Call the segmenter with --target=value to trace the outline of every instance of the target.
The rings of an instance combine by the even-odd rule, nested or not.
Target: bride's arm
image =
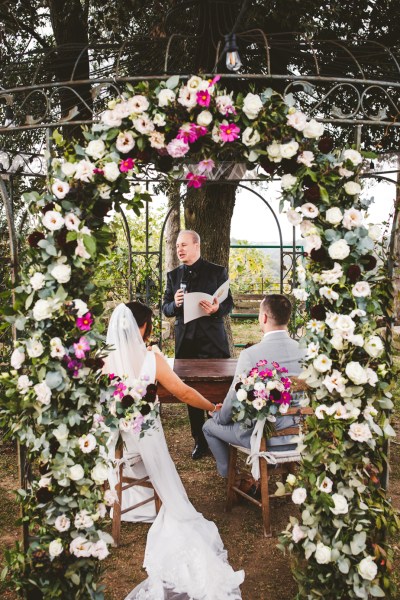
[[[181,401],[194,407],[213,412],[220,409],[220,407],[213,404],[193,388],[187,385],[176,375],[167,362],[161,355],[155,354],[156,364],[156,378],[163,386],[167,390]]]

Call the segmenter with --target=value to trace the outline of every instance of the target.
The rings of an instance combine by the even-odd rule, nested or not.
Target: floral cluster
[[[157,385],[153,383],[148,383],[150,378],[146,375],[127,384],[122,380],[110,373],[109,378],[111,379],[110,396],[106,409],[117,421],[118,429],[125,434],[131,432],[137,434],[141,437],[149,430],[157,426],[157,419],[159,415],[159,401],[157,395]]]
[[[309,396],[315,415],[308,419],[308,431],[303,436],[301,447],[303,463],[292,494],[293,502],[301,508],[301,519],[293,518],[281,540],[294,554],[302,565],[307,559],[307,567],[296,571],[301,593],[308,598],[329,597],[333,588],[337,598],[355,598],[382,597],[390,592],[391,555],[383,536],[383,520],[389,532],[394,532],[399,525],[382,488],[383,472],[386,464],[385,441],[394,434],[388,414],[392,407],[390,384],[389,356],[382,333],[391,299],[390,285],[384,275],[383,230],[379,225],[368,225],[368,201],[361,199],[359,177],[364,157],[354,149],[335,151],[327,146],[321,151],[321,140],[317,150],[306,149],[297,157],[298,169],[282,177],[283,196],[288,204],[287,217],[290,223],[299,227],[304,240],[305,257],[299,258],[296,271],[298,286],[292,291],[296,299],[307,304],[310,313],[301,342],[305,351],[304,377],[310,389]],[[323,168],[325,177],[318,175]]]
[[[257,362],[255,366],[250,371],[239,376],[235,386],[236,396],[232,403],[232,416],[233,420],[250,426],[255,420],[265,420],[266,426],[272,428],[277,416],[285,414],[289,408],[292,397],[290,392],[291,384],[290,378],[286,376],[288,370],[273,361],[269,367],[267,360],[263,359]]]

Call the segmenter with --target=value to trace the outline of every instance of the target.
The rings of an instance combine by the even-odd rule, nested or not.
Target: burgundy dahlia
[[[347,275],[351,283],[355,283],[360,280],[361,273],[361,269],[358,265],[354,264],[353,264],[349,266],[347,273]]]
[[[314,184],[304,191],[304,198],[309,201],[314,203],[320,200],[320,190],[318,184]]]
[[[326,311],[325,307],[321,304],[318,304],[310,308],[310,315],[312,319],[320,320],[321,321],[325,320],[326,316]]]
[[[333,148],[334,144],[333,139],[329,136],[324,136],[319,140],[318,144],[318,148],[322,153],[326,154],[330,152]]]
[[[361,262],[365,270],[368,271],[374,270],[377,264],[377,260],[374,256],[370,255],[365,255],[367,256],[362,257]]]
[[[131,395],[127,394],[129,395],[125,395],[120,401],[123,408],[126,409],[130,407],[134,404],[134,399]]]
[[[54,210],[55,206],[56,205],[52,202],[49,202],[41,209],[43,214],[47,213],[46,212]]]
[[[317,250],[316,249],[312,249],[310,253],[310,257],[314,262],[323,263],[330,259],[327,251],[325,247],[322,246],[322,247]]]
[[[45,235],[41,232],[37,231],[34,231],[27,237],[29,245],[33,248],[37,248],[38,246],[38,242],[44,239],[45,239]]]

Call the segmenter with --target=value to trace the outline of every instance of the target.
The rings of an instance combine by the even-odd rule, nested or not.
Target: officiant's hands
[[[174,300],[177,307],[179,307],[183,305],[184,297],[184,290],[182,289],[178,289],[174,296]]]
[[[216,296],[211,304],[209,301],[205,300],[200,301],[199,304],[205,312],[209,315],[211,315],[217,312],[219,308],[219,302]]]

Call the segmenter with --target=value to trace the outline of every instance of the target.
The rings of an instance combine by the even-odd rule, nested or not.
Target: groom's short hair
[[[287,325],[290,319],[291,314],[292,310],[292,306],[290,301],[285,295],[281,294],[270,294],[265,296],[261,303],[261,310],[265,313],[274,321],[276,325]]]

